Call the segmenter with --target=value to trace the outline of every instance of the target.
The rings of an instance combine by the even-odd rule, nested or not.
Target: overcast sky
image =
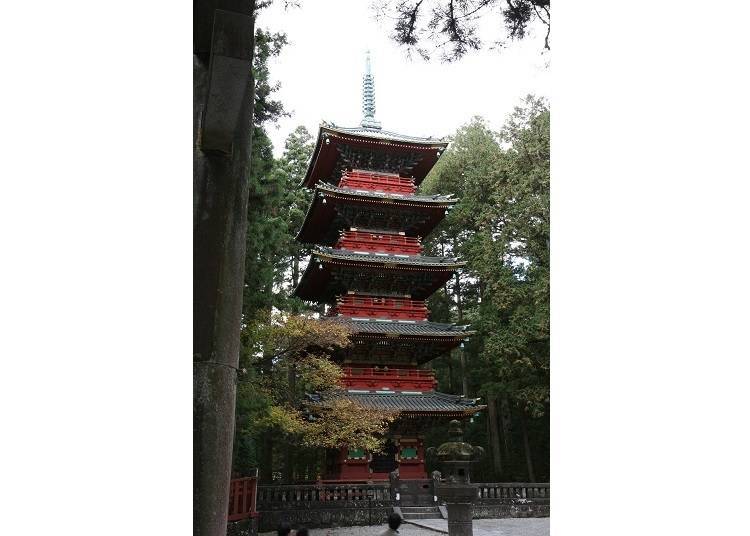
[[[305,125],[315,137],[322,119],[343,126],[357,126],[361,119],[361,89],[366,50],[370,49],[376,92],[376,117],[385,129],[411,135],[439,137],[449,135],[475,115],[481,115],[497,130],[502,124],[504,118],[528,92],[547,97],[550,80],[547,55],[541,55],[543,36],[540,28],[534,36],[522,42],[516,42],[499,51],[484,50],[472,53],[454,64],[441,64],[437,58],[428,63],[419,58],[408,59],[404,50],[389,38],[393,26],[376,22],[368,0],[302,0],[300,8],[285,10],[280,0],[259,15],[258,26],[268,30],[287,32],[289,43],[270,66],[272,78],[282,83],[277,96],[292,115],[267,128],[277,156],[283,152],[284,140],[297,125]],[[502,26],[502,21],[485,18],[481,21],[485,27],[480,35],[489,40],[498,36],[488,25]]]

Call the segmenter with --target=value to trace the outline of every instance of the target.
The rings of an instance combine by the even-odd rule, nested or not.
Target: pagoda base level
[[[386,472],[370,472],[369,464],[357,465],[348,464],[343,466],[338,474],[327,475],[326,481],[335,481],[344,483],[349,482],[354,483],[372,481],[390,481],[390,473]],[[399,480],[423,480],[428,478],[424,463],[409,465],[399,465]]]
[[[343,482],[389,481],[391,472],[397,469],[401,480],[417,480],[428,479],[425,464],[425,450],[422,438],[406,438],[400,437],[387,440],[383,453],[369,453],[344,447],[331,453],[335,455],[335,463],[331,465],[325,479]]]
[[[364,473],[354,474],[343,475],[339,478],[327,478],[322,481],[328,483],[334,482],[339,483],[352,483],[375,482],[388,482],[390,479],[389,474],[385,473],[369,473],[365,476],[363,476]],[[400,480],[417,480],[421,481],[427,479],[426,471],[420,474],[415,472],[412,474],[404,478],[400,478]]]

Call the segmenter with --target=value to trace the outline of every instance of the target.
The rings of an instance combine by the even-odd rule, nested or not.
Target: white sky
[[[542,56],[543,34],[541,29],[524,41],[511,43],[508,48],[498,51],[484,50],[468,54],[464,59],[452,64],[442,64],[437,57],[428,63],[418,58],[408,59],[404,50],[391,40],[392,25],[376,22],[368,0],[301,0],[301,7],[284,10],[282,0],[261,12],[257,24],[266,30],[287,32],[289,43],[270,67],[272,79],[282,82],[276,96],[293,115],[267,128],[277,156],[282,153],[285,138],[297,125],[304,124],[315,138],[322,119],[343,126],[358,126],[361,119],[361,88],[366,49],[371,51],[376,94],[376,117],[385,129],[409,135],[439,137],[449,135],[475,115],[482,115],[493,128],[499,129],[508,113],[528,92],[547,97],[550,83],[547,54]],[[489,41],[501,34],[490,29],[480,34]],[[502,28],[502,21],[484,18],[481,23]]]

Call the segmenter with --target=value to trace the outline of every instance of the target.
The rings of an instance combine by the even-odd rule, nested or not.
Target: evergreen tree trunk
[[[292,443],[291,438],[287,436],[284,451],[284,460],[283,483],[288,484],[292,484],[294,477],[294,451],[295,447]],[[287,373],[289,393],[289,401],[293,408],[295,404],[296,376],[296,365],[290,362]]]
[[[461,367],[462,385],[462,394],[467,397],[469,396],[468,379],[466,373],[466,365],[465,348],[459,348],[460,363]]]
[[[229,9],[251,17],[254,13],[254,2],[194,0],[194,13],[198,14],[194,28],[194,75],[193,84],[194,106],[194,313],[193,344],[194,473],[193,497],[194,534],[202,536],[226,536],[226,531],[235,419],[236,375],[239,359],[241,318],[245,261],[248,197],[254,92],[252,77],[238,88],[242,95],[230,154],[204,152],[201,145],[204,115],[208,100],[212,32],[215,8]],[[253,43],[245,52],[252,61]],[[254,33],[254,20],[250,19],[250,38]]]
[[[463,347],[459,348],[460,369],[462,388],[462,394],[468,398],[469,394],[467,373],[465,351]],[[457,314],[457,321],[460,326],[463,322],[463,311],[462,298],[460,288],[460,278],[457,271],[455,274],[455,287],[454,292],[456,296]]]
[[[487,418],[489,433],[490,444],[494,470],[496,479],[502,478],[502,464],[500,442],[500,435],[498,423],[497,402],[495,395],[488,395],[487,400],[487,405],[488,411]]]
[[[259,472],[260,485],[271,485],[273,482],[273,437],[271,433],[265,432],[262,437],[262,449],[261,466]]]
[[[500,419],[502,427],[503,448],[506,460],[510,460],[510,454],[512,447],[512,420],[510,412],[510,405],[507,396],[503,396],[500,402]]]
[[[520,412],[520,423],[523,441],[528,472],[529,480],[531,483],[536,482],[536,478],[534,472],[531,453],[528,436],[526,424],[525,411],[521,407]]]
[[[452,355],[452,351],[446,354],[447,365],[448,367],[448,392],[453,393],[453,377],[452,360],[453,362]]]
[[[293,257],[292,266],[292,287],[290,291],[290,296],[294,292],[299,282],[300,270],[299,268],[300,258],[299,254],[295,254]],[[291,311],[292,314],[300,314],[298,301],[292,302]]]
[[[286,444],[284,448],[284,469],[282,479],[283,484],[292,484],[294,480],[294,456],[293,451],[294,447],[291,443],[291,438],[286,437]]]

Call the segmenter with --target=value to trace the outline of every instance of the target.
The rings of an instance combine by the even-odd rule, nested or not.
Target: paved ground
[[[550,532],[549,523],[549,518],[505,518],[503,519],[479,519],[473,521],[473,532],[474,536],[549,536]],[[425,520],[415,520],[410,523],[417,523],[422,526],[428,526],[447,535],[447,520],[427,519]],[[401,529],[398,531],[406,536],[406,533]],[[432,532],[433,536],[437,535],[437,532]],[[410,525],[401,526],[404,528]]]
[[[550,532],[549,523],[549,518],[508,518],[504,519],[489,519],[473,520],[473,536],[549,536]],[[417,520],[423,527],[419,527],[409,523],[403,524],[399,530],[400,536],[437,536],[441,534],[447,534],[447,520]],[[385,530],[385,526],[342,527],[331,529],[316,529],[310,530],[311,536],[379,536]],[[258,536],[275,536],[275,533],[270,532],[261,534]],[[432,527],[434,530],[425,527]]]
[[[310,536],[380,536],[385,529],[385,525],[378,527],[372,526],[343,527],[328,529],[310,529]],[[411,525],[402,525],[398,532],[402,536],[437,536],[443,534],[429,529],[416,527]],[[267,533],[260,533],[259,536],[276,536],[276,532],[269,532]]]

